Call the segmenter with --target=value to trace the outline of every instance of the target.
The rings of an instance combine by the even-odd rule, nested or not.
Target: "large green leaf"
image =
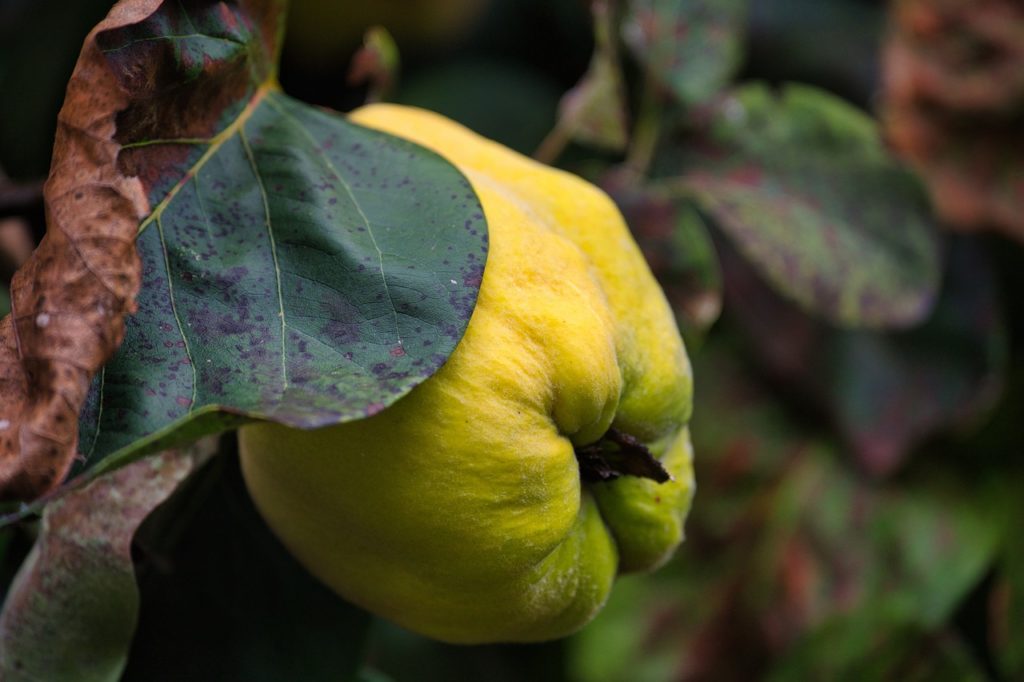
[[[120,164],[127,173],[138,175],[154,209],[140,226],[137,244],[144,272],[137,314],[128,320],[124,344],[96,379],[81,418],[80,449],[87,467],[104,467],[252,419],[268,419],[299,427],[315,427],[367,416],[385,408],[431,374],[448,358],[469,320],[481,279],[488,240],[480,204],[466,179],[443,158],[408,142],[350,124],[341,116],[304,105],[277,91],[274,76],[282,2],[166,2],[143,22],[99,33],[96,39],[133,102],[119,117]]]
[[[747,0],[630,0],[622,31],[625,40],[658,81],[684,103],[695,104],[709,99],[729,82],[740,64]]]
[[[802,86],[789,85],[777,96],[758,83],[739,89],[703,112],[698,133],[685,137],[681,146],[666,145],[656,166],[656,173],[674,178],[666,182],[695,197],[742,253],[777,290],[806,309],[829,320],[847,326],[907,326],[928,313],[940,279],[940,257],[937,233],[926,198],[914,178],[885,154],[872,120],[833,96]]]

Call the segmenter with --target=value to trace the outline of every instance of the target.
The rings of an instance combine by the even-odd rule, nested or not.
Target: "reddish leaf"
[[[623,28],[623,37],[637,56],[661,84],[678,99],[687,104],[698,104],[715,95],[733,76],[741,61],[747,4],[746,0],[629,0]]]
[[[666,188],[691,196],[776,291],[818,316],[847,327],[905,327],[922,320],[933,304],[941,267],[938,235],[926,197],[913,176],[885,153],[874,120],[843,100],[814,88],[790,84],[777,94],[758,82],[737,89],[704,108],[687,123],[697,131],[658,150],[657,174],[676,177],[662,181]]]

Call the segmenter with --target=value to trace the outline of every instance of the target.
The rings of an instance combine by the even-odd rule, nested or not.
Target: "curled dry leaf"
[[[68,471],[76,451],[78,416],[92,377],[122,341],[125,315],[133,312],[141,271],[133,240],[140,219],[149,212],[147,199],[138,180],[123,175],[116,164],[120,145],[114,140],[117,113],[128,104],[127,94],[107,64],[94,37],[100,32],[139,21],[160,5],[158,0],[119,3],[88,36],[68,86],[65,102],[59,116],[50,176],[43,189],[48,218],[48,231],[36,252],[14,276],[11,288],[11,312],[0,324],[0,497],[31,498],[55,486]]]
[[[1019,151],[1024,140],[1021,124],[1024,120],[1024,8],[1018,0],[901,0],[893,5],[889,33],[884,52],[884,121],[887,135],[894,148],[914,165],[926,181],[939,213],[960,230],[995,228],[1024,241],[1024,166]]]

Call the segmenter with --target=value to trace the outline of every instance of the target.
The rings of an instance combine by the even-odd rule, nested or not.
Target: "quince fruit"
[[[604,604],[617,573],[650,570],[666,561],[680,542],[694,487],[687,423],[691,408],[692,382],[689,362],[670,309],[614,204],[603,192],[579,178],[534,162],[431,112],[392,105],[370,105],[351,114],[352,121],[412,140],[445,156],[466,175],[481,200],[489,226],[490,249],[477,304],[464,336],[444,367],[388,409],[363,420],[306,432],[268,423],[247,426],[239,432],[243,473],[254,501],[275,534],[312,573],[344,598],[421,634],[451,642],[537,641],[565,636],[586,624]]]

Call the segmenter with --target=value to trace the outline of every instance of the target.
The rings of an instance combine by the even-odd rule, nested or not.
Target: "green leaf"
[[[311,682],[353,679],[362,665],[366,632],[371,620],[369,614],[342,600],[307,572],[272,534],[255,509],[244,486],[236,455],[221,453],[143,523],[136,536],[136,570],[141,597],[139,619],[123,680],[152,682],[186,680],[208,680],[250,682],[293,680]]]
[[[742,253],[775,289],[810,312],[840,325],[876,327],[906,326],[922,319],[929,312],[940,278],[940,254],[937,233],[927,201],[914,177],[885,155],[872,120],[839,99],[807,87],[789,85],[777,97],[761,84],[741,88],[706,111],[702,129],[681,147],[668,147],[659,162],[658,173],[676,177],[666,183],[692,195]]]
[[[124,344],[95,380],[80,422],[80,449],[87,468],[110,468],[130,459],[254,419],[267,419],[306,429],[360,418],[384,409],[432,374],[445,361],[461,337],[474,306],[486,257],[487,231],[480,204],[467,180],[442,157],[406,141],[352,124],[339,115],[302,104],[277,91],[274,76],[282,2],[167,2],[141,23],[98,34],[97,41],[133,102],[119,117],[120,165],[140,178],[153,208],[140,226],[137,243],[144,273],[137,314],[128,320]]]
[[[585,628],[568,640],[568,667],[571,679],[581,682],[615,682],[628,679],[633,682],[659,682],[675,678],[673,672],[679,667],[678,660],[679,652],[675,647],[652,650],[649,646],[650,629],[640,622],[643,616],[658,609],[659,599],[663,603],[663,591],[671,588],[691,594],[688,586],[680,585],[652,584],[647,576],[625,576],[618,579],[608,602],[595,619]]]
[[[701,103],[712,97],[731,80],[741,61],[747,4],[746,0],[630,0],[622,30],[624,40],[658,81],[685,104]]]
[[[166,453],[126,468],[71,493],[46,508],[39,539],[14,580],[0,616],[0,677],[11,682],[113,682],[121,678],[138,613],[138,593],[132,568],[131,541],[136,529],[154,507],[162,503],[203,457],[199,450],[185,453]]]

